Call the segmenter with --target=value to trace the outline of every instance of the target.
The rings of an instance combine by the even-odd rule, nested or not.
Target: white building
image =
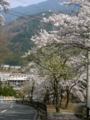
[[[21,69],[21,66],[15,66],[15,69]]]
[[[5,65],[1,65],[1,68],[8,70],[9,69],[18,69],[16,70],[21,69],[21,66],[15,66]]]
[[[0,74],[0,81],[4,84],[8,84],[9,82],[11,86],[12,85],[14,89],[20,89],[21,86],[27,81],[29,81],[29,79],[28,79],[30,75],[23,74],[19,73],[13,73],[9,74]]]
[[[1,65],[2,68],[7,70],[7,68],[8,70],[10,66],[8,65]]]

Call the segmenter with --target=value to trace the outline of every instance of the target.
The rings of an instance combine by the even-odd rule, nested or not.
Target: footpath
[[[66,110],[62,109],[60,109],[60,113],[55,113],[55,107],[52,105],[48,105],[47,108],[47,113],[48,119],[46,120],[83,120],[78,117],[77,118],[77,114],[76,116],[73,111]]]

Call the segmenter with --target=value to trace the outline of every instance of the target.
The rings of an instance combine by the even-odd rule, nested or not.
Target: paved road
[[[36,113],[35,109],[29,106],[24,105],[20,105],[13,102],[3,102],[5,103],[0,103],[0,120],[34,120],[36,115]]]

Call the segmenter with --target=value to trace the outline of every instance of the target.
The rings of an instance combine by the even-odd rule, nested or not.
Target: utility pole
[[[88,55],[87,64],[87,119],[90,115],[90,51],[88,51]],[[89,37],[90,39],[90,36]]]

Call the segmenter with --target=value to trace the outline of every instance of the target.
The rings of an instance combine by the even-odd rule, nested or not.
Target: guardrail
[[[47,107],[44,103],[37,101],[31,101],[31,102],[27,100],[16,100],[16,103],[21,104],[29,105],[35,108],[35,110],[36,108],[38,112],[39,110],[36,120],[40,119],[38,120],[47,120]]]
[[[32,103],[30,104],[39,109],[40,113],[39,118],[42,120],[47,120],[47,107],[44,103],[37,101],[33,101],[29,103]]]

